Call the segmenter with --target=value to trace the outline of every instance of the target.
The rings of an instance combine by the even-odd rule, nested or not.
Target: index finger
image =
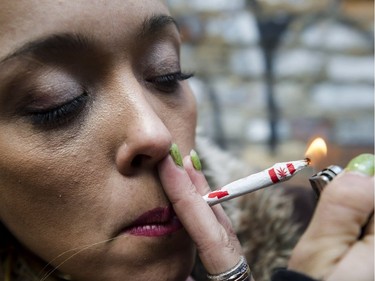
[[[160,179],[164,189],[168,197],[171,202],[176,213],[188,233],[195,243],[201,259],[206,268],[209,273],[214,274],[220,273],[236,265],[241,257],[233,246],[224,228],[219,222],[211,209],[190,179],[188,173],[182,168],[175,165],[171,157],[169,156],[159,163],[158,168]]]

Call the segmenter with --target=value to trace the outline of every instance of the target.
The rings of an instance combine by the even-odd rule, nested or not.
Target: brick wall
[[[278,161],[302,158],[307,142],[314,136],[321,135],[328,141],[329,157],[320,165],[333,164],[345,165],[349,159],[361,152],[374,152],[374,72],[373,1],[261,0],[257,2],[260,6],[254,6],[254,1],[236,0],[227,1],[223,0],[169,0],[168,4],[180,25],[184,41],[182,49],[182,69],[195,71],[195,76],[191,81],[199,106],[199,128],[233,153],[243,156],[250,162],[262,166]],[[277,144],[272,155],[268,144],[271,133],[267,97],[266,70],[258,25],[259,20],[273,22],[274,28],[269,29],[267,34],[272,34],[283,23],[288,22],[285,32],[276,31],[275,36],[282,34],[272,57],[273,76],[272,89],[276,108],[275,112]]]

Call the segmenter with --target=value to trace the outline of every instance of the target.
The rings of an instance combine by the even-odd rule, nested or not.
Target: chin
[[[141,281],[145,280],[162,281],[166,280],[175,281],[183,281],[187,279],[191,272],[194,265],[196,252],[193,244],[184,229],[172,235],[164,237],[142,237],[127,235],[121,236],[110,244],[107,249],[103,249],[98,251],[90,251],[83,256],[77,258],[76,263],[64,268],[63,272],[71,272],[72,280],[85,281],[121,281],[134,280]]]

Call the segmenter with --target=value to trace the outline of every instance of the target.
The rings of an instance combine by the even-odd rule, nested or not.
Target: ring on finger
[[[249,267],[244,256],[241,256],[239,262],[232,268],[222,273],[213,275],[209,274],[207,274],[208,279],[215,281],[250,281],[251,279],[251,272]]]

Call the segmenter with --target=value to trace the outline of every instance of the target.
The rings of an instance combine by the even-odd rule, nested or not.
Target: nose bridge
[[[127,119],[123,128],[123,138],[116,154],[116,163],[120,172],[131,174],[142,166],[152,166],[168,154],[172,141],[172,136],[163,119],[162,114],[153,103],[151,99],[146,97],[146,90],[138,83],[133,83],[121,91],[122,99],[126,99],[126,108],[122,117]]]
[[[143,94],[137,94],[137,96],[133,102],[132,109],[133,113],[132,120],[129,124],[132,130],[133,135],[128,136],[128,139],[132,138],[137,143],[145,141],[146,142],[166,141],[171,142],[171,136],[169,131],[166,125],[162,119],[161,112],[157,112],[153,106]]]
[[[162,112],[158,112],[156,104],[153,104],[152,99],[147,97],[147,91],[131,72],[127,69],[123,69],[118,71],[116,79],[112,82],[116,84],[115,88],[120,97],[117,101],[124,105],[114,104],[115,107],[123,108],[122,117],[128,120],[122,120],[127,124],[126,129],[131,132],[126,134],[126,139],[136,139],[138,143],[143,140],[171,137],[169,131],[164,123],[162,119]],[[141,139],[140,136],[144,136]]]

